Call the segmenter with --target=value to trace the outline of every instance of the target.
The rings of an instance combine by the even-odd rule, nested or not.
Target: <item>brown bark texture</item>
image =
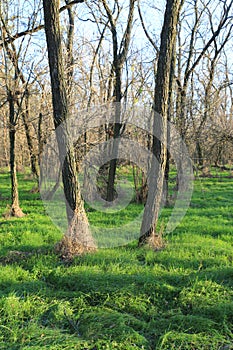
[[[94,240],[91,234],[81,195],[80,188],[76,172],[76,166],[73,146],[70,141],[69,130],[67,121],[69,116],[69,111],[67,91],[62,53],[60,25],[59,18],[59,0],[54,0],[50,1],[44,0],[43,2],[46,38],[47,42],[52,92],[54,123],[56,130],[56,137],[58,146],[60,162],[62,167],[62,178],[66,203],[67,218],[69,227],[64,239],[58,246],[61,253],[66,256],[71,255],[76,255],[84,251],[96,248]]]
[[[16,166],[15,151],[16,129],[15,113],[14,102],[14,97],[12,92],[8,91],[9,113],[9,121],[10,121],[9,125],[10,131],[9,129],[10,149],[10,164],[11,186],[11,203],[10,216],[18,217],[22,217],[25,215],[24,214],[20,207],[19,202],[18,184],[17,177]]]
[[[166,165],[167,149],[167,128],[168,116],[169,90],[171,79],[171,73],[174,43],[176,39],[177,24],[180,8],[180,0],[167,0],[163,26],[161,34],[161,40],[157,68],[155,88],[154,101],[153,141],[152,150],[154,156],[151,161],[151,165],[149,173],[149,188],[147,201],[145,207],[141,228],[141,232],[139,240],[139,246],[146,244],[150,244],[154,248],[158,249],[161,244],[162,247],[161,235],[156,231],[159,215],[160,206],[162,201],[164,177]]]

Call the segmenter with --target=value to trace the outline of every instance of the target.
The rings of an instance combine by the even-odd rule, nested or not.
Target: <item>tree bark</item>
[[[33,133],[32,126],[29,119],[30,111],[30,97],[29,92],[27,89],[25,92],[25,104],[26,110],[22,112],[22,118],[25,130],[26,137],[30,156],[31,170],[31,171],[35,178],[37,182],[38,188],[39,186],[39,176],[38,161],[37,154],[33,140]]]
[[[149,174],[149,188],[148,197],[144,212],[141,228],[141,234],[139,240],[139,246],[146,244],[150,245],[154,248],[160,248],[161,243],[161,238],[156,230],[158,221],[160,205],[162,200],[163,186],[167,152],[167,125],[168,113],[169,89],[171,78],[172,56],[174,47],[174,43],[176,39],[177,25],[180,9],[180,0],[167,0],[163,26],[161,34],[160,52],[159,52],[154,99],[154,111],[153,134],[153,141],[152,150],[154,157],[152,157],[150,173]],[[159,138],[155,137],[156,134]]]
[[[173,111],[173,92],[174,82],[176,63],[176,40],[174,40],[172,52],[171,64],[170,75],[169,87],[168,104],[168,112],[167,119],[169,124],[171,122],[171,118]],[[164,179],[165,181],[164,188],[164,192],[165,204],[168,206],[170,204],[169,191],[168,182],[169,184],[170,163],[170,153],[167,146],[166,164],[165,169]],[[169,146],[171,141],[170,128],[167,128],[167,143]]]
[[[8,91],[9,113],[9,122],[10,120],[9,126],[10,128],[9,132],[10,148],[10,164],[11,186],[11,205],[10,216],[18,217],[22,217],[25,215],[24,214],[21,209],[19,204],[19,200],[18,185],[16,168],[15,151],[16,128],[15,116],[14,101],[14,97],[11,91]]]
[[[73,12],[72,7],[68,7],[67,9],[68,13],[69,21],[67,33],[67,42],[66,46],[67,54],[67,62],[66,64],[67,76],[68,97],[71,101],[72,87],[73,78],[74,64],[73,50],[74,34],[74,21],[75,21]],[[67,6],[68,4],[72,2],[69,0],[65,0]]]
[[[64,239],[58,246],[58,250],[64,255],[68,256],[81,253],[86,250],[95,249],[95,244],[91,235],[87,217],[84,208],[84,204],[81,195],[79,183],[77,178],[75,158],[73,146],[70,141],[69,132],[67,122],[69,115],[69,111],[67,89],[65,82],[65,77],[62,53],[61,38],[59,16],[59,0],[50,0],[52,1],[43,0],[45,26],[46,38],[47,42],[50,73],[52,92],[54,119],[54,123],[56,130],[56,137],[58,145],[60,162],[62,166],[62,179],[64,188],[64,192],[66,200],[66,209],[69,228]]]

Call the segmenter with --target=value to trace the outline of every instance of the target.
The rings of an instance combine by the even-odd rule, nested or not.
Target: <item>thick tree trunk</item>
[[[168,0],[167,2],[163,27],[161,35],[161,40],[156,79],[154,101],[154,112],[153,135],[153,144],[152,149],[154,157],[152,157],[150,173],[149,174],[149,188],[148,197],[144,212],[141,228],[141,234],[139,240],[139,246],[146,244],[150,244],[153,248],[160,248],[162,243],[161,238],[156,230],[162,198],[164,177],[166,165],[167,147],[167,124],[168,112],[169,90],[171,75],[171,71],[172,55],[174,46],[174,42],[176,39],[176,30],[180,7],[180,0]],[[156,134],[158,138],[154,136]]]
[[[70,141],[69,132],[67,122],[69,114],[68,98],[67,93],[67,88],[65,84],[65,77],[63,60],[62,55],[61,38],[59,18],[59,0],[50,0],[52,1],[43,0],[43,4],[45,21],[45,28],[48,51],[53,103],[54,121],[59,152],[60,162],[62,166],[62,178],[66,203],[67,220],[69,224],[69,228],[65,237],[62,242],[58,245],[58,249],[64,256],[70,256],[95,248],[95,244],[90,232],[88,221],[84,208],[84,204],[81,196],[80,187],[77,179],[75,158],[73,146]]]
[[[10,216],[19,217],[23,217],[24,215],[20,207],[19,202],[18,185],[16,168],[15,151],[15,147],[16,129],[14,103],[14,97],[12,93],[8,92],[9,109],[10,111],[9,117],[10,123],[9,122],[10,131],[9,129],[10,151],[10,164],[11,186],[11,205]]]

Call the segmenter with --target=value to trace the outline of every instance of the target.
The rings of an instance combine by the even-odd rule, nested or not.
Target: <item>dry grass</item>
[[[2,214],[3,218],[8,219],[12,217],[19,218],[21,218],[25,216],[27,214],[24,214],[20,207],[15,207],[11,206],[10,208],[8,205],[4,213]]]
[[[71,238],[65,235],[62,240],[55,245],[55,252],[64,260],[72,260],[74,257],[84,255],[84,254],[96,251],[96,247],[90,246],[85,245],[77,240]]]
[[[158,234],[154,234],[148,238],[147,243],[146,245],[150,248],[155,251],[159,251],[165,248],[166,247],[166,243],[163,237],[163,234],[159,233]]]

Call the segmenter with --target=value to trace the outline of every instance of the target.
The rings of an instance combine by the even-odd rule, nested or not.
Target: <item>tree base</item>
[[[55,252],[64,260],[71,260],[76,256],[85,255],[83,254],[90,253],[96,251],[97,248],[94,246],[87,246],[67,236],[64,236],[62,240],[55,245]]]
[[[138,246],[141,247],[147,247],[155,251],[158,251],[164,249],[166,245],[164,240],[162,236],[162,232],[158,233],[155,233],[154,231],[150,230],[139,238]]]
[[[21,209],[20,207],[11,207],[10,217],[11,216],[19,218],[24,217],[25,215]]]
[[[40,192],[39,187],[40,186],[37,186],[33,187],[30,191],[30,193],[39,193]]]

